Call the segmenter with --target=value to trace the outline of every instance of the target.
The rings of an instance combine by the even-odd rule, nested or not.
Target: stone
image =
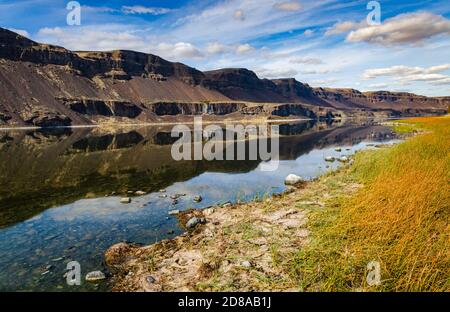
[[[251,262],[247,261],[243,261],[242,263],[241,261],[241,266],[248,268],[252,267],[252,266]]]
[[[167,195],[165,194],[163,194],[158,196],[161,198],[167,198]]]
[[[195,195],[197,196],[194,196],[193,200],[196,202],[201,202],[203,200],[201,196],[199,195]]]
[[[136,190],[135,195],[140,196],[146,195],[147,193],[143,191],[137,191]]]
[[[338,147],[339,148],[335,148],[336,153],[337,152],[341,152],[342,150],[342,149]]]
[[[160,189],[159,192],[161,193],[165,193],[167,191],[164,189]]]
[[[94,282],[106,279],[106,276],[103,272],[99,271],[92,271],[87,274],[85,278],[87,282]]]
[[[289,174],[285,179],[284,183],[287,185],[295,185],[299,183],[304,181],[301,177],[294,174]]]
[[[180,213],[180,211],[178,210],[171,210],[167,213],[170,215],[176,215]]]
[[[335,157],[331,156],[326,156],[325,159],[325,161],[330,162],[334,162],[335,161]]]
[[[349,158],[347,156],[343,156],[338,159],[340,162],[348,162],[349,160]]]
[[[122,198],[120,199],[120,203],[124,204],[128,204],[131,203],[131,198],[127,197]]]
[[[186,226],[188,228],[193,228],[198,224],[201,222],[199,218],[195,217],[193,217],[187,221]]]
[[[146,277],[146,282],[149,284],[153,284],[157,281],[156,280],[153,276],[150,275]]]
[[[175,198],[172,202],[172,205],[174,205],[178,204],[178,200],[176,199]]]

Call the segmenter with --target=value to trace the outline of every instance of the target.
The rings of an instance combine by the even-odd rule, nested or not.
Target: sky
[[[24,0],[8,1],[0,0],[0,26],[17,32],[39,42],[59,45],[72,50],[105,50],[125,49],[155,54],[171,61],[178,61],[202,70],[208,70],[230,67],[244,67],[254,71],[259,77],[271,79],[293,77],[314,87],[354,88],[363,91],[383,90],[409,92],[431,96],[450,96],[450,0],[384,0],[378,1],[380,15],[370,1],[301,0],[297,1],[271,0],[219,0],[175,1],[170,0],[146,1],[115,0],[111,1],[79,0],[80,10],[80,25],[69,25],[66,17],[74,11],[67,9],[68,0]]]

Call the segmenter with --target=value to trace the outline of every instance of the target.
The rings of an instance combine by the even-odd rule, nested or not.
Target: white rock
[[[179,214],[180,211],[178,210],[172,210],[167,213],[170,215],[175,215]]]
[[[127,197],[122,198],[120,199],[120,203],[127,204],[131,203],[131,198]]]
[[[342,149],[338,147],[339,148],[335,148],[336,153],[337,152],[341,152],[342,150]]]
[[[140,196],[146,195],[146,192],[142,191],[137,191],[136,190],[135,195]]]
[[[340,162],[348,162],[349,160],[349,158],[347,156],[343,156],[338,159]]]
[[[101,280],[104,280],[106,277],[104,273],[100,271],[92,271],[87,274],[85,278],[87,280],[85,281],[93,282]]]
[[[242,266],[248,268],[252,267],[252,266],[251,262],[247,261],[243,261],[241,264]]]
[[[332,162],[334,162],[335,161],[335,157],[331,156],[326,156],[325,159],[325,161]]]
[[[303,179],[301,177],[294,174],[290,174],[285,178],[285,182],[283,182],[287,185],[294,185],[299,183],[303,181]]]

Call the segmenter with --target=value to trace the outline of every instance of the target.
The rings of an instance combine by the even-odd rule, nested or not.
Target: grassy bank
[[[293,278],[306,290],[345,291],[359,289],[378,291],[450,291],[450,243],[449,239],[450,193],[450,117],[440,118],[419,118],[403,121],[393,129],[403,133],[419,130],[425,132],[391,148],[364,152],[356,156],[354,165],[348,173],[347,178],[359,182],[365,186],[349,198],[343,198],[325,209],[313,212],[310,216],[311,243],[293,258],[292,269]],[[378,261],[381,266],[381,285],[368,287],[366,280],[366,266],[371,261]]]
[[[349,165],[285,194],[248,203],[186,212],[180,216],[181,222],[195,216],[205,219],[205,223],[179,237],[143,247],[120,244],[111,247],[106,254],[106,261],[115,273],[112,283],[114,290],[177,291],[263,291],[267,290],[284,291],[450,291],[449,275],[450,153],[450,117],[413,119],[396,124],[396,129],[403,133],[418,131],[420,134],[392,147],[378,148],[357,153],[353,165]],[[366,285],[367,263],[377,260],[381,269],[381,284],[377,286]]]

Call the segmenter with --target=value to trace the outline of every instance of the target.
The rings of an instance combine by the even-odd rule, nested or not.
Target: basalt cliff
[[[111,122],[141,123],[146,122],[171,122],[191,119],[195,115],[201,115],[214,120],[305,118],[322,119],[361,116],[399,116],[425,114],[442,114],[447,112],[450,101],[450,97],[434,98],[407,93],[377,92],[362,92],[350,89],[313,88],[292,78],[271,80],[261,79],[251,70],[234,68],[202,72],[186,65],[167,61],[155,55],[123,50],[106,52],[70,51],[61,47],[37,43],[11,31],[0,28],[0,126],[37,126],[41,127],[83,125]]]

